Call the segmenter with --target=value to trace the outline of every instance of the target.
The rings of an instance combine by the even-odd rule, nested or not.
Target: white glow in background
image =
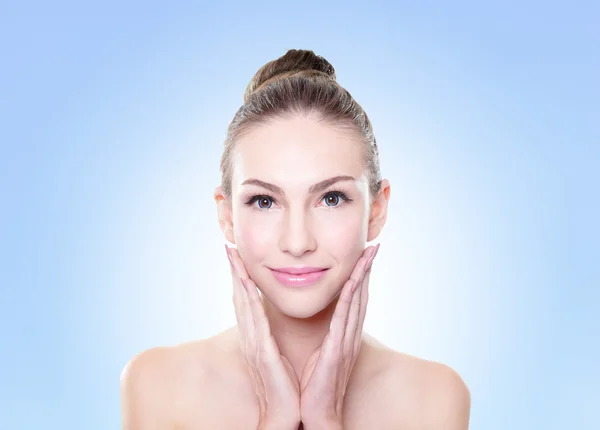
[[[219,180],[218,162],[226,128],[240,104],[246,84],[260,66],[293,48],[313,49],[333,63],[339,80],[366,110],[373,123],[382,159],[382,174],[392,182],[390,212],[373,274],[365,330],[397,350],[448,364],[459,372],[472,392],[472,429],[590,429],[598,427],[599,377],[598,182],[598,57],[588,55],[600,39],[593,23],[599,8],[559,10],[542,3],[525,6],[437,5],[434,13],[415,7],[327,5],[231,5],[213,9],[150,11],[145,8],[58,10],[26,16],[15,10],[0,32],[6,48],[2,137],[2,211],[1,332],[4,343],[0,384],[0,413],[8,429],[118,428],[119,419],[118,376],[126,361],[142,349],[210,336],[235,323],[227,263],[212,194]]]

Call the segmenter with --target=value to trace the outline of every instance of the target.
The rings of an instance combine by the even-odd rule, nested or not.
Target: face
[[[254,128],[238,140],[233,158],[232,192],[229,215],[231,227],[229,240],[235,243],[249,275],[268,299],[283,313],[300,318],[310,317],[326,307],[337,295],[349,277],[366,244],[370,225],[371,205],[362,142],[357,134],[320,123],[313,117],[293,117],[284,119],[278,119]],[[280,269],[323,270],[318,274],[290,276]],[[308,278],[304,285],[297,285],[299,278]]]

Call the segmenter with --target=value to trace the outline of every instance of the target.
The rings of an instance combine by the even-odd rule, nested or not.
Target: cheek
[[[362,213],[353,211],[347,211],[344,213],[336,214],[321,221],[318,236],[322,246],[327,248],[331,254],[335,255],[339,262],[349,262],[348,264],[354,262],[363,251],[367,235],[367,227]]]
[[[275,234],[275,223],[273,223],[273,219],[263,214],[255,214],[248,211],[244,211],[236,217],[235,224],[235,237],[238,250],[246,263],[253,263],[263,258],[269,251],[273,249]]]

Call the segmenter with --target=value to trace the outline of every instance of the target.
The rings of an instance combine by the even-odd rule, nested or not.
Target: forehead
[[[297,116],[289,118],[272,120],[267,123],[254,127],[239,139],[233,157],[233,180],[238,183],[250,177],[284,185],[300,185],[311,184],[336,175],[351,175],[358,179],[365,173],[364,148],[359,133],[353,130],[345,130],[317,120],[314,116],[303,117]]]

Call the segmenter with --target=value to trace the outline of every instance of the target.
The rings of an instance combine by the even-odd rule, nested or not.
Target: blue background
[[[597,2],[459,2],[381,3],[254,2],[215,4],[187,2],[169,6],[106,1],[101,4],[23,2],[0,5],[0,360],[0,428],[5,429],[119,429],[119,374],[128,360],[143,349],[206,337],[235,323],[226,263],[212,193],[219,180],[218,161],[227,126],[241,103],[245,86],[260,66],[293,48],[313,50],[333,63],[339,80],[369,113],[380,146],[382,172],[392,183],[390,214],[382,241],[365,329],[395,349],[448,364],[460,373],[472,392],[471,429],[600,429],[600,251],[600,172],[600,7]]]

